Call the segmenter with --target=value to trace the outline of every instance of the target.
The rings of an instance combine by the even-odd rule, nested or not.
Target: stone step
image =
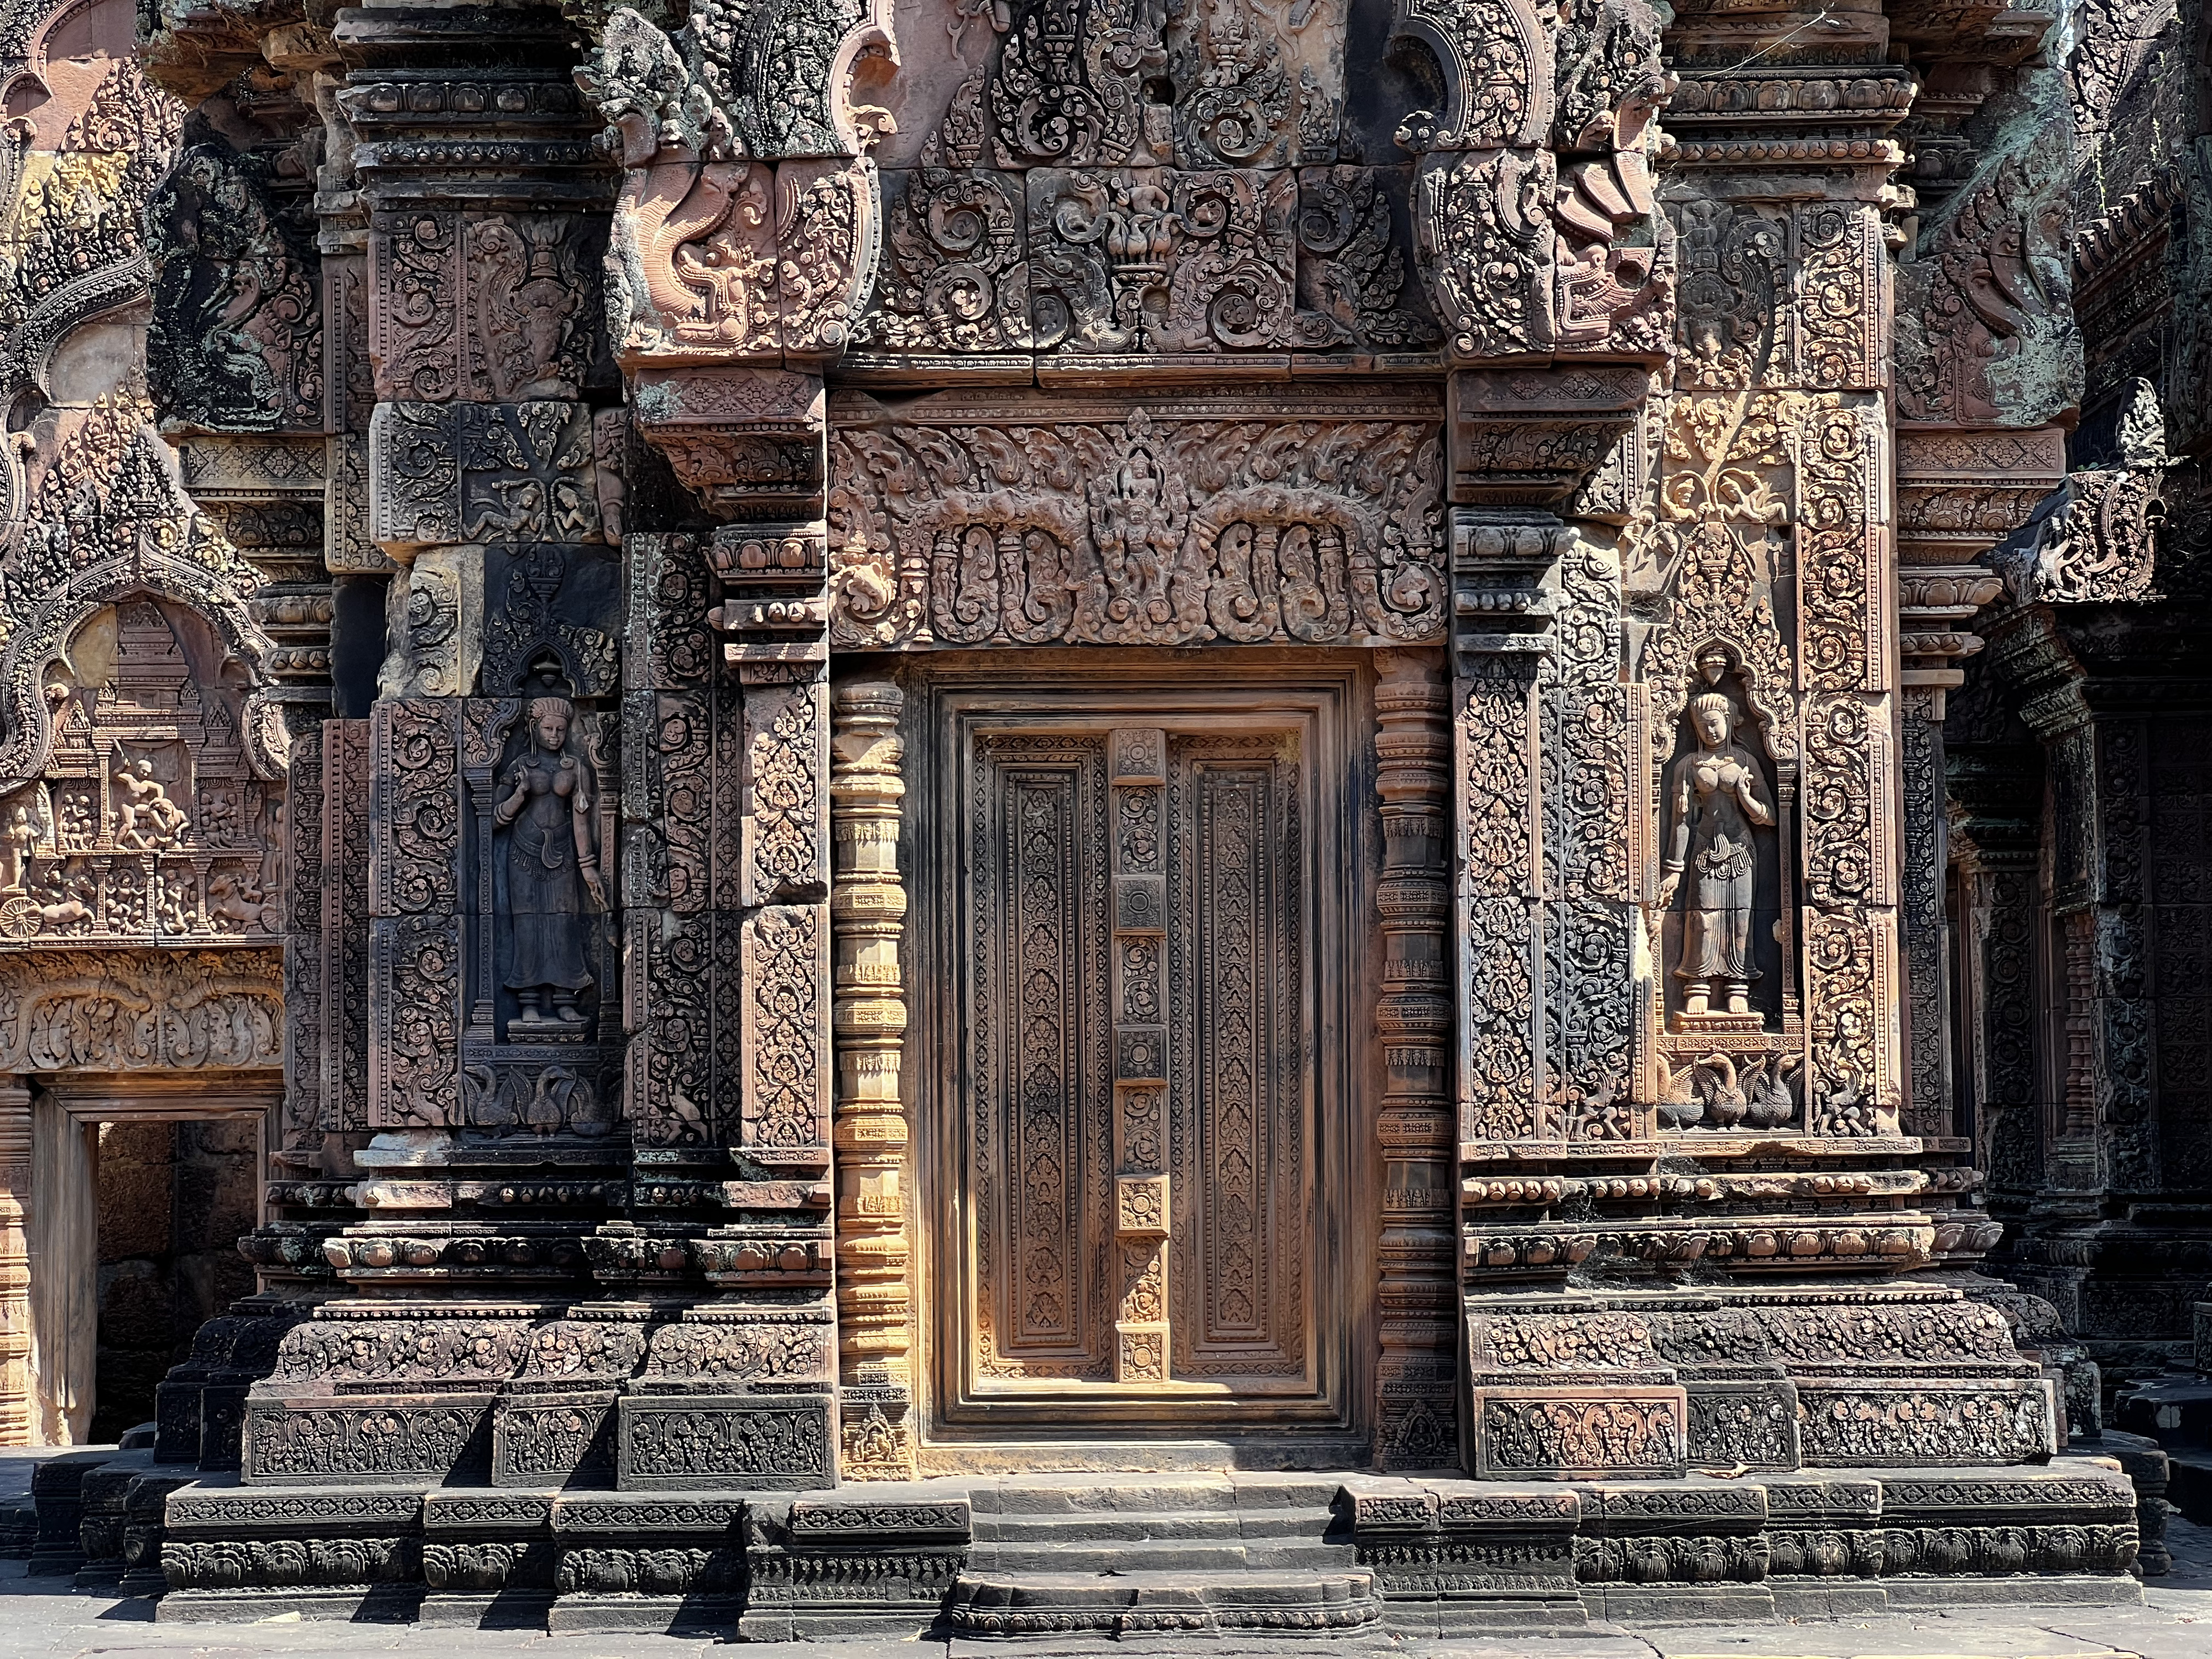
[[[1363,1629],[1380,1618],[1370,1573],[1359,1570],[1330,1571],[1288,1571],[1217,1573],[1139,1571],[1119,1573],[970,1571],[959,1576],[948,1602],[948,1620],[955,1633],[971,1637],[1030,1637],[1091,1632],[1119,1636],[1152,1632],[1215,1633],[1234,1631],[1325,1635]]]
[[[1349,1566],[1357,1559],[1352,1543],[1155,1540],[1040,1545],[978,1542],[970,1548],[970,1566],[995,1572],[1066,1574],[1158,1571],[1172,1572],[1279,1571]]]
[[[975,1514],[973,1535],[978,1540],[1031,1544],[1170,1539],[1322,1539],[1338,1518],[1330,1507],[1286,1507],[1239,1510],[1107,1510],[1046,1514]]]
[[[1289,1509],[1328,1509],[1334,1501],[1340,1486],[1337,1479],[1292,1474],[1236,1474],[1103,1475],[1097,1474],[1020,1476],[977,1483],[969,1490],[975,1513],[1010,1516],[1135,1513],[1224,1514]]]

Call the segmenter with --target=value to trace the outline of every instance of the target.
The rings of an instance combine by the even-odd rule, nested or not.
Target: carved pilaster
[[[2149,1194],[2160,1190],[2160,1148],[2153,1104],[2157,1096],[2156,1005],[2144,969],[2154,961],[2157,912],[2146,903],[2145,878],[2149,853],[2149,723],[2140,718],[2100,718],[2096,729],[2096,783],[2100,817],[2098,838],[2097,901],[2092,941],[2094,1122],[2100,1133],[2104,1182],[2116,1194]]]
[[[1899,836],[1903,853],[1899,896],[1905,960],[1909,1079],[1899,1124],[1909,1133],[1924,1136],[1954,1133],[1948,1014],[1950,980],[1944,887],[1948,863],[1948,826],[1942,804],[1942,690],[1913,687],[1900,698]]]
[[[840,1378],[843,1390],[842,1473],[852,1479],[908,1479],[914,1475],[913,1373],[908,1356],[914,1310],[905,1197],[908,1128],[900,1083],[907,1018],[901,944],[908,902],[897,861],[904,783],[897,725],[903,699],[897,687],[884,681],[842,685],[836,693],[831,780],[836,879],[832,906],[836,928],[835,1030],[838,1086],[836,1124]]]
[[[312,1169],[325,1124],[326,992],[323,943],[326,905],[325,720],[301,717],[293,735],[282,855],[286,881],[284,997],[287,1013],[284,1038],[285,1088],[278,1144],[282,1150],[296,1152]],[[303,717],[320,711],[300,710]]]
[[[1534,811],[1534,714],[1536,657],[1531,653],[1485,654],[1469,660],[1454,683],[1456,915],[1463,918],[1455,988],[1460,1006],[1458,1114],[1460,1139],[1464,1142],[1530,1140],[1546,1133],[1540,1073],[1539,856]]]
[[[32,1108],[30,1091],[17,1076],[0,1076],[0,1447],[29,1444],[33,1408],[30,1362],[33,1347],[27,1226],[32,1193]]]
[[[1375,1011],[1388,1081],[1376,1128],[1385,1159],[1378,1297],[1381,1316],[1376,1442],[1378,1466],[1387,1468],[1448,1468],[1458,1462],[1455,1401],[1454,1121],[1450,1100],[1449,840],[1451,760],[1449,699],[1436,659],[1428,653],[1393,650],[1377,654],[1376,790],[1381,801],[1385,862],[1376,893],[1385,948],[1383,990]]]
[[[1946,694],[1963,683],[1961,663],[1983,649],[1980,637],[1970,630],[1975,612],[2000,592],[2002,581],[1982,560],[1992,546],[2027,520],[2064,472],[2063,432],[2056,426],[2021,428],[1958,427],[1920,422],[1899,425],[1897,435],[1897,597],[1900,660],[1899,807],[1901,856],[1899,909],[1905,995],[1906,1087],[1899,1122],[1908,1132],[1928,1137],[1959,1134],[1953,1064],[1953,955],[1944,888],[1948,863],[1943,729]]]
[[[319,735],[319,781],[323,792],[318,832],[315,944],[319,979],[317,994],[308,1004],[319,1017],[322,1127],[331,1133],[364,1130],[370,1123],[368,1096],[369,925],[368,912],[370,751],[368,720],[325,720]]]
[[[1954,943],[1963,973],[1958,1000],[1966,1026],[1958,1049],[1967,1068],[1959,1096],[1970,1109],[1973,1163],[1985,1182],[1992,1212],[2016,1220],[2041,1180],[2046,1134],[2038,1050],[2038,981],[2039,969],[2038,870],[2042,811],[2041,756],[2031,743],[1989,741],[2004,733],[1989,731],[1994,673],[1985,663],[1978,672],[1972,707],[1951,706],[1961,729],[1947,746],[1946,775],[1952,828],[1952,869],[1960,889],[1955,919],[1966,933]],[[1968,719],[1978,711],[1984,715],[1976,730]]]

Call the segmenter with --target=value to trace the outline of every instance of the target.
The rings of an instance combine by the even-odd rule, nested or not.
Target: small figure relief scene
[[[1344,68],[1349,0],[956,0],[952,21],[909,47],[902,33],[901,73],[888,88],[893,126],[879,150],[885,218],[884,267],[858,334],[861,357],[1039,352],[1066,356],[1301,350],[1434,351],[1442,332],[1412,272],[1410,157],[1390,142],[1395,120],[1425,94],[1389,70],[1347,101]],[[1362,22],[1379,33],[1389,26],[1387,7]]]
[[[98,610],[76,628],[42,677],[53,739],[45,775],[0,798],[0,936],[16,940],[266,939],[282,931],[278,857],[281,795],[252,774],[244,739],[246,675],[196,612],[167,601],[144,596]]]
[[[1789,804],[1729,653],[1714,649],[1698,659],[1698,683],[1683,713],[1674,758],[1663,772],[1658,894],[1665,1030],[1660,1042],[1662,1089],[1657,1117],[1667,1128],[1776,1129],[1796,1121],[1802,1025],[1790,920],[1793,886],[1784,864],[1790,831]]]
[[[596,768],[580,734],[575,708],[565,696],[544,695],[532,697],[495,773],[491,815],[495,826],[495,896],[503,1031],[512,1042],[583,1042],[596,1030],[599,981],[593,968],[608,904],[600,854]]]

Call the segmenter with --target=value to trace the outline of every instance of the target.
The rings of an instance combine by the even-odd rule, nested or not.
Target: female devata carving
[[[511,1036],[580,1036],[588,1023],[576,1000],[593,981],[586,963],[589,933],[582,897],[604,910],[606,897],[597,865],[591,768],[568,749],[574,710],[565,697],[544,696],[532,700],[527,711],[529,744],[502,780],[509,792],[493,809],[496,823],[507,830],[506,860],[507,985],[516,994],[520,1011],[508,1024]]]
[[[1692,1017],[1708,1014],[1717,985],[1729,1015],[1747,1014],[1750,981],[1759,975],[1750,959],[1750,929],[1756,860],[1752,830],[1775,823],[1773,805],[1761,798],[1764,775],[1755,757],[1735,739],[1737,714],[1729,696],[1716,690],[1693,697],[1688,710],[1699,747],[1674,763],[1668,793],[1671,832],[1659,893],[1662,910],[1671,905],[1686,868],[1695,871],[1691,898],[1685,913],[1676,976],[1681,981],[1683,1013]]]

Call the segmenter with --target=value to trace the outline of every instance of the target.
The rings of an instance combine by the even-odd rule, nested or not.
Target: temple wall
[[[14,464],[0,655],[0,1288],[21,1300],[8,1227],[40,1237],[30,1126],[221,1116],[268,1152],[239,1295],[160,1384],[156,1445],[84,1486],[86,1553],[167,1583],[163,1617],[237,1617],[284,1595],[315,1611],[796,1633],[1119,1629],[1137,1614],[1036,1577],[1024,1506],[1089,1480],[1103,1506],[1265,1510],[1318,1577],[1188,1588],[1200,1627],[1345,1628],[1940,1601],[1968,1579],[2124,1596],[2135,1497],[2075,1444],[2098,1431],[2096,1370],[2059,1330],[2160,1345],[2188,1287],[2098,1252],[2194,1247],[2197,835],[2183,562],[2160,563],[2196,314],[2127,273],[2194,270],[2179,22],[2007,7],[1652,9],[1639,0],[1273,0],[307,7],[225,3],[58,11],[23,36],[12,240]],[[15,1302],[0,1300],[0,1389],[32,1400]]]

